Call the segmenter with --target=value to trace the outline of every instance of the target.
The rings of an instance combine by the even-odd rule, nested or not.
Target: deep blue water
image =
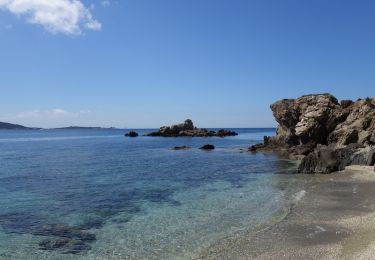
[[[285,188],[277,182],[281,173],[288,172],[293,165],[272,155],[252,154],[240,150],[261,141],[264,135],[274,135],[275,129],[233,129],[239,133],[237,137],[215,138],[173,138],[151,137],[125,138],[123,130],[58,130],[0,131],[0,258],[19,259],[81,259],[150,258],[191,258],[226,236],[243,229],[258,225],[277,214],[285,205]],[[205,144],[214,144],[217,148],[213,151],[203,151],[197,148]],[[175,151],[170,148],[183,145],[192,146],[191,150]],[[152,130],[136,130],[141,134]]]

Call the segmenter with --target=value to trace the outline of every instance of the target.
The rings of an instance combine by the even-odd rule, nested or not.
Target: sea
[[[264,128],[233,129],[239,136],[221,138],[217,137],[195,138],[187,137],[171,138],[142,136],[154,129],[134,129],[141,135],[136,138],[124,137],[128,130],[110,129],[12,130],[0,130],[0,259],[198,259],[211,252],[221,244],[245,233],[254,232],[283,218],[303,193],[300,185],[296,185],[295,172],[296,164],[271,153],[247,153],[247,147],[262,141],[264,136],[273,136],[276,129]],[[217,148],[209,152],[198,148],[206,144],[212,144]],[[190,146],[189,150],[172,150],[173,146]]]

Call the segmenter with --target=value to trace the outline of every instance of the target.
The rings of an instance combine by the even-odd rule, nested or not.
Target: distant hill
[[[0,122],[0,130],[14,130],[21,129],[19,130],[25,129],[23,130],[39,129],[37,128],[31,128],[16,124],[13,124],[4,122]]]
[[[8,123],[4,122],[0,122],[0,130],[34,130],[43,129],[41,128],[34,128],[23,126],[21,125]],[[107,128],[101,127],[91,127],[73,126],[68,126],[70,127],[52,128],[50,130],[93,130],[100,130],[115,129],[117,128],[111,127]]]
[[[69,127],[53,128],[54,129],[61,130],[59,129],[68,130],[99,130],[112,129],[116,129],[113,127],[108,128],[100,127],[90,127],[74,126],[69,126]]]

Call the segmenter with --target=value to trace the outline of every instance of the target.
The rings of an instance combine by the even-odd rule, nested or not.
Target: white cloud
[[[96,30],[101,30],[101,24],[93,18],[92,14],[89,9],[85,7],[83,3],[79,0],[0,0],[0,9],[5,9],[18,16],[26,17],[26,18],[29,23],[41,25],[43,28],[52,33],[75,34],[81,34],[83,29]]]
[[[69,112],[65,110],[57,108],[56,109],[46,110],[41,110],[37,109],[29,111],[25,111],[17,114],[15,118],[22,119],[50,119],[69,118],[76,118],[81,116],[82,115],[91,113],[91,111],[89,110],[82,110],[78,112]]]

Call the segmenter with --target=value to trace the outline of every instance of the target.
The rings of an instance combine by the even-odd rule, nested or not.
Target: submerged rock
[[[125,136],[130,137],[138,137],[138,133],[134,131],[129,131],[129,132],[125,134]]]
[[[42,250],[48,250],[50,251],[55,250],[65,254],[75,254],[92,249],[89,244],[96,240],[95,235],[86,231],[81,228],[77,227],[73,227],[60,224],[48,224],[41,227],[35,227],[32,233],[34,235],[50,237],[44,240],[39,243],[39,248]]]
[[[207,150],[211,150],[215,149],[215,146],[210,144],[207,144],[201,147],[200,148],[200,149]]]
[[[87,244],[83,241],[82,240],[70,239],[47,239],[42,241],[39,244],[39,248],[42,250],[54,251],[58,251],[64,254],[77,254],[83,251],[91,250],[91,246]]]
[[[222,137],[229,136],[233,136],[237,135],[237,133],[233,131],[227,130],[222,129],[216,132],[203,128],[199,128],[195,127],[192,121],[193,120],[187,119],[184,123],[170,126],[165,126],[161,127],[158,131],[146,134],[146,136],[151,136],[174,137],[210,137],[217,136]]]
[[[171,149],[173,150],[187,150],[192,148],[188,146],[187,146],[176,146]]]
[[[356,101],[344,100],[339,103],[335,97],[329,94],[318,94],[314,95],[308,95],[295,99],[284,99],[276,102],[271,105],[271,109],[276,120],[279,124],[275,137],[265,137],[263,144],[258,144],[249,148],[250,152],[263,151],[277,151],[293,159],[297,158],[302,160],[299,171],[306,173],[324,172],[325,173],[340,170],[347,165],[356,164],[373,165],[375,160],[373,153],[364,155],[358,151],[364,147],[372,147],[375,143],[375,98],[360,99]],[[358,146],[352,146],[352,144],[358,144]]]
[[[60,249],[67,246],[71,241],[71,239],[48,239],[44,240],[39,243],[40,249],[45,250],[53,250]]]
[[[83,230],[82,228],[77,227],[73,227],[60,224],[47,224],[49,225],[44,225],[40,228],[36,229],[33,233],[35,234],[33,235],[50,236],[62,237],[69,238],[73,238],[82,240],[87,241],[93,241],[96,239],[94,234],[88,232]]]

